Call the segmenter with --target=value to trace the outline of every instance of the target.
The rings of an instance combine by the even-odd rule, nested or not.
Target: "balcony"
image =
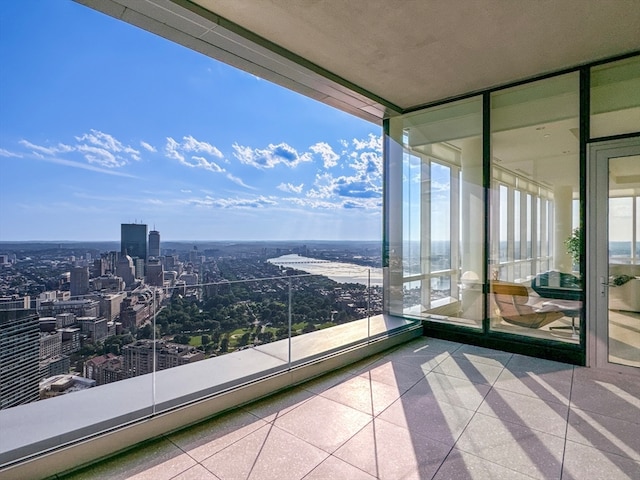
[[[373,315],[351,322],[345,312],[335,311],[336,322],[324,322],[322,328],[303,334],[317,317],[303,307],[319,300],[307,296],[336,297],[342,303],[346,297],[357,303],[348,308],[353,315],[370,310],[370,305],[358,305],[366,295],[367,288],[351,286],[351,295],[341,288],[330,294],[326,289],[328,278],[316,275],[299,274],[183,288],[191,312],[196,305],[205,305],[195,299],[211,300],[228,294],[235,296],[231,306],[246,326],[224,334],[229,340],[229,353],[163,370],[159,358],[139,360],[138,367],[150,368],[154,363],[158,366],[155,372],[135,376],[94,388],[10,408],[0,411],[0,472],[27,472],[26,477],[41,477],[53,470],[64,470],[195,422],[294,385],[386,349],[420,335],[420,324],[405,319],[383,315]],[[240,342],[241,331],[271,333],[277,329],[284,339],[265,343],[257,341],[263,336],[255,334],[250,342]],[[153,313],[149,331],[162,332],[157,305],[150,308]],[[268,314],[269,324],[264,323],[265,305],[270,305],[274,312]],[[198,339],[209,331],[199,331],[193,339]],[[367,304],[377,302],[369,292]],[[333,302],[328,300],[323,305],[322,313]],[[150,299],[162,297],[157,291]],[[166,308],[171,303],[166,296]],[[283,309],[276,312],[275,304]]]
[[[182,478],[278,478],[321,479],[330,478],[544,478],[636,478],[640,470],[640,422],[640,383],[635,379],[574,366],[447,341],[420,337],[373,355],[256,402],[248,402],[205,421],[137,443],[127,452],[53,478]],[[54,468],[39,474],[44,477],[58,471]],[[190,423],[186,415],[181,426]]]

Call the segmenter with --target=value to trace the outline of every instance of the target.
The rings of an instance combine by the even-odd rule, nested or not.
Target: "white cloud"
[[[148,143],[144,141],[140,141],[140,145],[146,150],[152,153],[158,152],[157,151],[157,149],[155,147]]]
[[[165,151],[168,158],[180,161],[181,163],[185,163],[185,158],[183,154],[179,152],[180,144],[170,137],[167,137],[167,143],[165,147]]]
[[[197,167],[214,172],[222,172],[225,170],[214,162],[210,161],[203,157],[197,156],[192,156],[191,159],[194,162],[182,162],[186,165],[192,167]]]
[[[201,155],[193,155],[188,158],[185,153],[189,153],[193,152],[202,153],[218,158],[223,159],[223,154],[214,146],[206,142],[197,141],[193,136],[184,136],[182,144],[171,137],[167,137],[167,142],[165,146],[165,153],[168,158],[179,161],[181,164],[191,168],[201,168],[216,173],[226,172],[226,170],[217,163]],[[227,175],[229,179],[246,187],[238,178]]]
[[[282,164],[291,167],[295,167],[303,162],[308,162],[312,161],[312,155],[306,152],[300,155],[293,147],[285,143],[275,145],[270,143],[266,149],[252,149],[251,147],[243,146],[233,143],[234,155],[241,163],[253,166],[260,169],[266,169],[273,168],[277,165]]]
[[[80,142],[86,142],[75,145],[70,145],[59,143],[54,146],[44,146],[35,144],[25,140],[20,140],[19,143],[32,151],[37,158],[44,159],[50,159],[49,157],[55,157],[61,154],[69,154],[73,152],[78,152],[82,154],[87,162],[106,168],[115,168],[125,166],[128,162],[126,155],[118,155],[119,152],[126,154],[132,159],[139,160],[139,156],[137,151],[127,146],[125,146],[110,135],[99,132],[95,130],[91,130],[92,133],[83,135],[75,138]],[[51,159],[54,163],[77,166],[77,162],[71,160],[63,161],[58,158],[56,159]]]
[[[75,145],[70,145],[59,143],[54,146],[44,146],[35,144],[26,140],[21,140],[19,143],[32,151],[38,158],[42,158],[75,152],[81,153],[88,162],[92,164],[96,164],[108,168],[112,168],[121,167],[129,163],[129,160],[140,160],[139,151],[123,144],[112,136],[108,134],[93,129],[88,133],[74,137],[79,143]]]
[[[349,163],[343,162],[342,167],[343,175],[336,176],[331,172],[326,171],[317,173],[313,186],[307,193],[307,198],[316,201],[333,201],[338,208],[379,208],[382,192],[382,157],[380,136],[370,135],[366,140],[353,139],[351,152],[348,144],[342,143],[347,148],[342,153],[343,158],[349,159]],[[326,148],[317,149],[326,153]]]
[[[127,164],[128,160],[123,156],[118,154],[122,153],[127,155],[133,160],[138,161],[141,159],[139,151],[127,145],[125,145],[111,135],[91,128],[90,133],[86,133],[80,136],[75,137],[77,141],[86,143],[78,145],[76,149],[82,152],[95,152],[97,149],[103,152],[108,152],[114,156],[116,160],[115,162],[107,162],[112,166],[122,166]],[[88,153],[92,158],[85,156],[89,162],[97,161],[94,154]]]
[[[34,144],[26,140],[20,140],[18,143],[22,145],[31,150],[35,153],[42,155],[55,155],[61,153],[67,153],[73,150],[73,147],[63,144],[59,144],[55,146],[48,147]]]
[[[78,143],[75,145],[68,145],[61,143],[55,146],[44,146],[34,144],[23,139],[19,143],[28,148],[37,156],[41,158],[74,152],[80,152],[89,163],[93,164],[97,164],[103,167],[112,168],[121,167],[129,163],[129,160],[140,160],[140,152],[127,145],[123,144],[112,136],[108,134],[93,129],[88,133],[75,137]]]
[[[333,150],[331,146],[324,142],[320,142],[310,147],[310,150],[314,153],[321,155],[325,170],[336,166],[340,157]]]
[[[47,162],[61,165],[101,173],[117,176],[131,178],[137,178],[137,177],[109,168],[103,168],[88,164],[60,158],[48,156],[49,157],[45,157],[39,154],[34,154],[35,157]]]
[[[93,146],[83,145],[79,145],[77,148],[78,151],[84,154],[85,159],[90,163],[94,163],[107,168],[121,167],[127,163],[124,159],[116,156],[106,149]]]
[[[243,187],[254,190],[254,188],[246,184],[239,178],[227,172],[226,177],[233,182]]]
[[[203,207],[208,207],[226,209],[251,209],[268,207],[277,205],[279,203],[272,197],[261,196],[245,198],[214,198],[210,196],[207,196],[203,198],[193,198],[184,202],[191,205]]]
[[[356,150],[369,149],[382,153],[382,138],[381,136],[370,133],[367,139],[360,140],[358,139],[353,139],[352,142]]]
[[[5,149],[1,148],[0,149],[0,156],[7,157],[11,157],[20,158],[24,157],[22,155],[17,153],[11,152]]]
[[[183,137],[182,149],[188,152],[193,152],[204,153],[222,159],[223,155],[219,149],[209,143],[196,140],[196,139],[191,135]]]
[[[278,189],[285,192],[292,193],[296,193],[298,194],[302,192],[303,186],[302,182],[300,185],[296,186],[290,183],[282,183],[276,187]]]

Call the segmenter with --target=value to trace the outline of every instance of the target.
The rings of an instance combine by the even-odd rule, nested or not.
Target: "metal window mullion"
[[[459,299],[458,283],[459,279],[458,276],[460,261],[460,213],[460,167],[450,167],[450,182],[451,186],[450,193],[450,268],[453,273],[450,277],[450,296],[456,299]]]
[[[421,157],[421,173],[420,184],[421,192],[420,233],[421,231],[420,240],[420,274],[431,274],[431,240],[432,236],[431,227],[431,210],[432,206],[431,197],[431,161],[427,158]],[[427,286],[425,287],[425,280],[421,281],[421,302],[424,307],[430,308],[431,302],[431,282],[430,279],[426,281]]]

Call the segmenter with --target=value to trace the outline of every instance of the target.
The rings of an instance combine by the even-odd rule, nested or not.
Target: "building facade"
[[[89,268],[82,266],[73,267],[70,273],[70,292],[71,296],[81,296],[86,295],[89,291]]]
[[[171,343],[160,341],[155,342],[155,354],[156,370],[162,370],[199,361],[205,358],[204,353],[191,346]],[[136,342],[123,347],[124,368],[127,378],[133,377],[153,372],[154,343],[150,340],[139,340]]]
[[[160,258],[160,233],[155,230],[149,231],[148,244],[149,249],[148,253],[149,257]]]
[[[128,255],[134,258],[138,258],[146,261],[147,255],[147,225],[143,224],[121,224],[121,255]]]
[[[40,332],[38,318],[34,310],[0,310],[0,409],[5,409],[39,400],[39,385],[40,375],[39,368],[40,346]]]

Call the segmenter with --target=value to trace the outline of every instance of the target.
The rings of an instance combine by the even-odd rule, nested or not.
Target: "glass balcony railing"
[[[299,367],[390,335],[413,325],[411,320],[382,316],[382,289],[380,272],[364,268],[353,278],[341,277],[339,283],[323,275],[303,273],[299,264],[295,270],[282,268],[280,275],[261,278],[231,278],[201,283],[181,281],[156,287],[143,285],[132,291],[116,322],[76,316],[74,323],[53,330],[84,332],[78,345],[65,345],[70,370],[39,383],[40,400],[0,410],[0,468],[80,440],[208,398]],[[43,359],[37,357],[29,368],[23,364],[20,368],[42,369]],[[42,329],[42,317],[32,320],[33,329]],[[60,343],[72,341],[59,336]],[[69,315],[61,319],[71,322]],[[30,376],[23,370],[22,378]]]

